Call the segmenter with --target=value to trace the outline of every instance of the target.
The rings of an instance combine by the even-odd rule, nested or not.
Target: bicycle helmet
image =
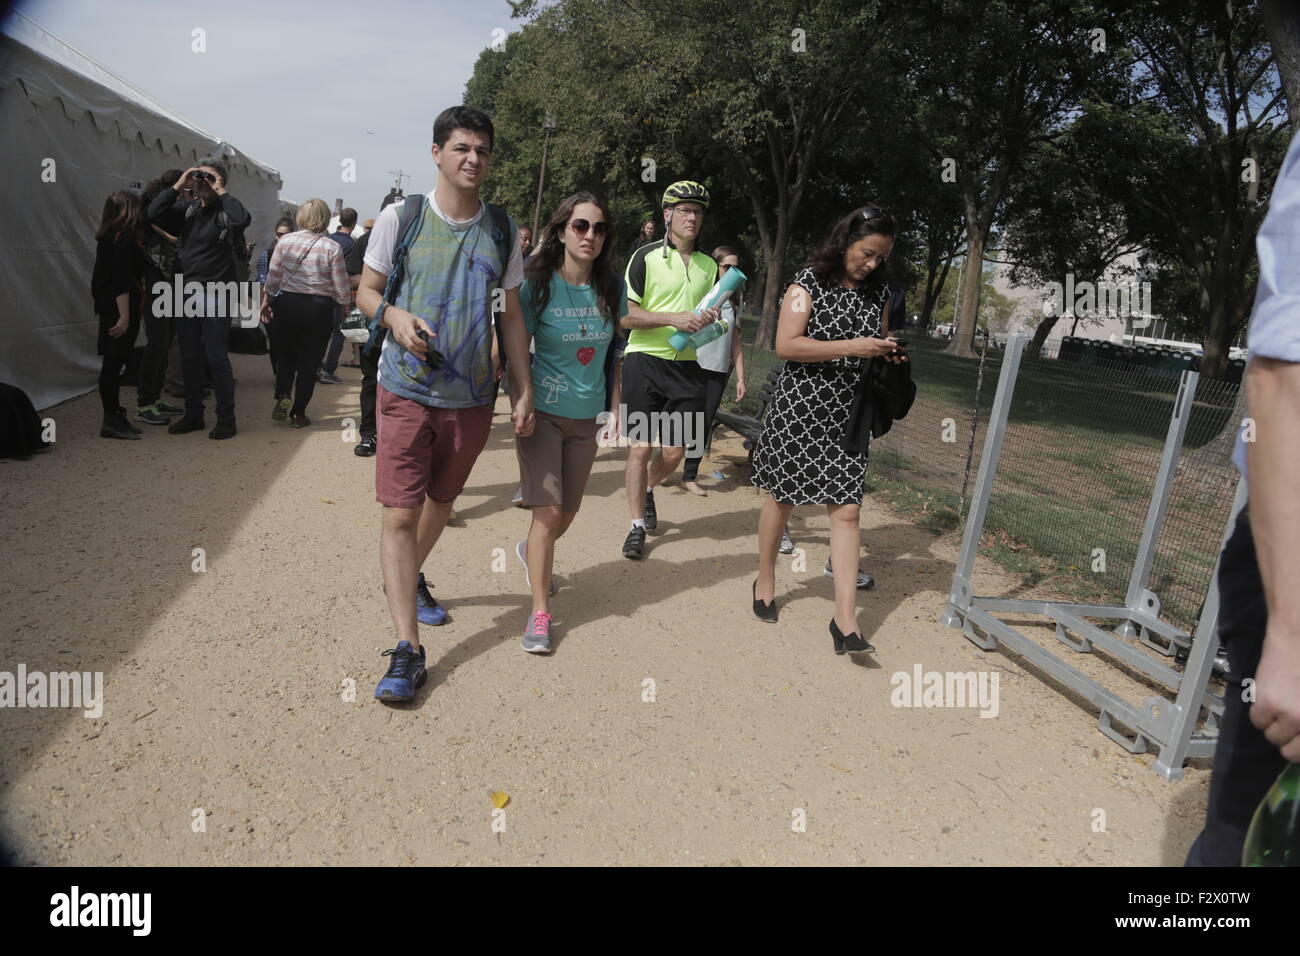
[[[662,207],[667,208],[683,202],[695,202],[707,210],[709,203],[709,195],[707,190],[702,184],[691,181],[679,181],[670,185],[663,194]]]

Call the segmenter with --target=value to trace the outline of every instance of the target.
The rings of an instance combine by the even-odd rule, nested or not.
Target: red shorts
[[[421,507],[425,496],[439,503],[451,504],[463,490],[474,464],[485,445],[490,429],[493,411],[491,404],[461,409],[431,407],[394,394],[377,385],[376,500],[385,506],[407,508]]]

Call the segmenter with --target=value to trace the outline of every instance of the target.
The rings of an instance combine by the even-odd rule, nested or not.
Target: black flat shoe
[[[874,651],[875,647],[861,637],[856,631],[846,636],[841,631],[832,617],[830,624],[830,632],[833,639],[834,651],[837,655],[842,655],[847,652],[868,651]]]
[[[765,622],[770,623],[777,623],[778,619],[778,614],[774,599],[772,602],[763,602],[756,598],[756,578],[752,586],[753,600],[753,611],[756,617]]]

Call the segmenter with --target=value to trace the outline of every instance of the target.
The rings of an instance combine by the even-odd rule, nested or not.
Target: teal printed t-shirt
[[[607,353],[616,330],[616,320],[627,313],[627,299],[622,297],[617,315],[612,322],[601,315],[596,290],[589,285],[571,286],[557,272],[552,274],[549,302],[544,313],[539,314],[534,295],[534,280],[528,278],[520,288],[520,299],[527,329],[534,338],[535,351],[532,367],[535,409],[552,415],[579,420],[594,419],[604,410],[606,390],[605,373]]]
[[[491,403],[493,374],[491,352],[493,329],[490,295],[507,271],[494,239],[492,221],[486,210],[464,228],[453,228],[430,206],[425,207],[418,236],[409,252],[406,275],[395,305],[426,320],[435,333],[433,344],[446,359],[442,369],[432,370],[420,357],[402,348],[392,334],[386,338],[379,363],[378,381],[390,392],[426,405],[451,409],[472,407]]]

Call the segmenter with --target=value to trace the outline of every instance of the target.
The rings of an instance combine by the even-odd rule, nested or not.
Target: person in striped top
[[[279,422],[288,417],[293,428],[311,425],[305,413],[316,386],[316,374],[331,337],[335,306],[349,304],[351,295],[342,249],[325,234],[330,220],[329,206],[317,197],[302,204],[295,219],[298,230],[278,239],[269,263],[263,303],[263,321],[274,325],[278,356],[276,364],[276,392],[279,396],[271,417]]]

